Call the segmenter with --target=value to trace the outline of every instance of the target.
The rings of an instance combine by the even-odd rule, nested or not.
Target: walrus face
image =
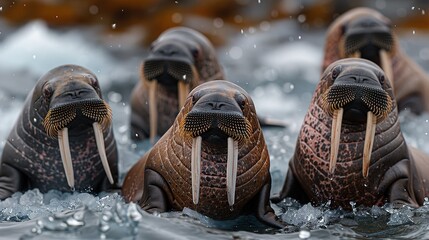
[[[321,97],[321,106],[328,115],[333,117],[331,137],[331,153],[329,170],[332,174],[335,169],[339,147],[341,127],[343,120],[347,124],[364,124],[366,119],[366,132],[364,145],[363,162],[363,176],[367,177],[377,122],[382,122],[392,109],[392,99],[389,94],[385,89],[389,86],[385,81],[385,77],[383,71],[373,63],[366,60],[348,59],[349,60],[338,61],[334,63],[326,70],[325,75],[331,84]]]
[[[164,41],[156,41],[151,49],[151,53],[143,64],[143,79],[149,83],[149,110],[151,119],[150,122],[150,138],[153,140],[156,134],[157,124],[157,102],[156,91],[159,84],[166,89],[172,92],[177,92],[178,94],[179,109],[183,106],[191,88],[191,84],[199,81],[199,76],[195,67],[195,58],[198,54],[198,50],[185,45],[180,42]]]
[[[49,79],[43,84],[42,89],[44,101],[47,106],[47,113],[44,118],[43,125],[48,136],[58,139],[62,161],[63,163],[68,184],[72,189],[74,186],[74,175],[72,163],[72,159],[69,144],[69,136],[78,136],[92,128],[93,128],[98,149],[103,166],[110,182],[114,183],[106,155],[104,143],[103,130],[107,129],[111,123],[111,109],[107,103],[102,99],[98,81],[92,73],[88,72],[82,72],[82,68],[76,66],[66,67],[64,68],[60,67],[51,71],[47,75]],[[49,74],[54,74],[59,69],[66,69],[59,72],[58,76],[49,76]]]
[[[344,27],[344,34],[343,38],[344,50],[343,57],[360,57],[372,61],[381,67],[390,78],[392,78],[392,68],[390,59],[388,55],[390,54],[394,46],[394,38],[390,24],[372,16],[361,16],[348,22]]]
[[[236,184],[239,143],[244,142],[249,138],[252,132],[252,127],[244,111],[250,100],[244,91],[231,83],[223,81],[216,81],[215,83],[211,82],[201,85],[190,94],[192,97],[192,108],[186,115],[184,119],[183,128],[184,132],[193,138],[192,147],[191,163],[193,203],[198,205],[199,197],[201,167],[201,151],[202,143],[208,145],[212,148],[224,148],[227,144],[227,166],[226,175],[228,203],[233,207],[235,200],[235,188]],[[231,86],[235,86],[231,92]]]

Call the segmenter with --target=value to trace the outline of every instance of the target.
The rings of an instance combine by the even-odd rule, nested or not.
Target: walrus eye
[[[191,50],[192,55],[195,60],[198,56],[199,54],[199,53],[198,49],[195,48]]]
[[[200,98],[200,94],[201,93],[198,92],[194,93],[192,97],[192,102],[194,106],[196,103]]]
[[[385,78],[383,74],[380,74],[379,77],[379,81],[381,85],[383,85],[385,80]]]
[[[50,96],[51,98],[53,92],[52,87],[48,84],[46,84],[43,88],[43,95],[45,99],[50,99]]]
[[[241,109],[242,110],[243,110],[246,104],[246,99],[245,97],[241,95],[237,95],[236,100],[236,101]]]
[[[335,80],[338,76],[341,71],[341,65],[339,65],[335,67],[332,71],[332,75],[331,75],[333,80]]]

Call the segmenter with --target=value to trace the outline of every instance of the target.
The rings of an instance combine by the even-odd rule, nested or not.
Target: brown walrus
[[[396,204],[406,204],[414,207],[421,206],[429,192],[429,157],[416,149],[408,147],[403,137],[398,119],[398,114],[396,102],[390,83],[381,68],[372,62],[358,58],[350,58],[333,62],[324,72],[313,96],[312,101],[299,134],[294,155],[290,161],[289,168],[284,185],[279,195],[272,198],[275,203],[286,197],[292,197],[304,203],[309,201],[318,204],[330,201],[332,207],[342,207],[350,210],[350,202],[354,202],[358,205],[371,206],[377,204],[382,204],[387,201]]]
[[[53,69],[41,77],[27,97],[23,110],[11,131],[4,148],[1,160],[0,175],[0,199],[4,199],[19,191],[24,191],[31,188],[37,188],[43,192],[53,189],[64,191],[72,190],[90,192],[98,192],[113,186],[117,179],[118,172],[117,165],[117,151],[111,124],[111,110],[107,103],[103,100],[97,78],[93,73],[82,67],[74,65],[64,65]]]
[[[138,202],[142,208],[150,212],[163,212],[173,210],[181,210],[186,206],[214,219],[230,219],[242,214],[253,213],[259,220],[273,227],[283,227],[282,223],[278,221],[269,202],[271,179],[269,171],[269,156],[261,128],[259,124],[252,100],[243,89],[230,82],[218,80],[201,84],[190,93],[172,126],[150,150],[131,169],[126,176],[122,190],[125,200]]]
[[[350,57],[358,57],[370,60],[374,62],[382,68],[390,80],[393,81],[393,86],[399,110],[408,109],[416,113],[420,113],[424,111],[429,112],[429,77],[423,69],[416,63],[412,61],[400,47],[398,39],[392,29],[390,20],[375,10],[367,8],[355,8],[345,13],[339,17],[332,23],[327,32],[325,45],[323,65],[323,71],[329,65],[339,59]]]
[[[165,133],[173,123],[178,113],[190,91],[199,84],[212,80],[219,79],[225,79],[220,65],[218,62],[214,48],[207,38],[200,33],[192,29],[184,27],[177,27],[168,30],[161,34],[157,40],[152,44],[150,52],[148,56],[144,61],[142,65],[141,79],[135,87],[131,96],[131,137],[136,140],[141,140],[149,137],[153,141],[156,135],[161,135]]]

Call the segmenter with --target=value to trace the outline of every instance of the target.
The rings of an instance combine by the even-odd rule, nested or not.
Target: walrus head
[[[396,41],[391,26],[390,20],[385,17],[378,12],[368,8],[356,8],[345,13],[332,24],[328,32],[327,37],[326,47],[325,51],[335,51],[327,49],[333,47],[338,49],[338,55],[335,60],[328,52],[325,57],[325,66],[333,61],[343,58],[357,57],[369,60],[381,67],[390,80],[392,80],[392,67],[391,58],[394,54]],[[328,63],[326,58],[332,58]]]
[[[69,145],[69,136],[78,135],[91,129],[93,129],[101,161],[110,183],[114,182],[110,169],[106,155],[104,143],[103,131],[110,127],[112,117],[111,108],[102,98],[98,81],[95,75],[88,70],[79,66],[73,65],[65,65],[56,68],[44,75],[36,88],[36,92],[41,92],[41,108],[39,113],[43,118],[43,125],[47,136],[58,139],[62,161],[64,168],[68,184],[72,189],[74,186],[74,175],[72,163],[72,158]]]
[[[376,124],[384,120],[389,113],[393,110],[393,95],[390,89],[390,84],[383,72],[379,67],[372,62],[366,60],[354,58],[350,58],[335,62],[328,67],[322,78],[323,84],[320,100],[320,105],[328,115],[332,117],[331,148],[329,170],[332,174],[335,169],[340,141],[341,127],[342,123],[351,124],[365,124],[366,120],[366,128],[364,146],[362,173],[364,177],[368,177],[368,172],[374,140]]]
[[[156,92],[159,85],[168,91],[173,93],[177,93],[178,99],[178,110],[182,107],[191,89],[199,83],[200,79],[200,75],[197,69],[197,64],[203,60],[201,59],[203,49],[200,48],[202,42],[209,44],[199,32],[186,28],[174,28],[164,33],[152,44],[149,56],[144,61],[142,65],[142,77],[143,81],[147,81],[149,86],[149,104],[150,126],[150,138],[153,142],[156,134],[158,117],[157,116],[157,96]],[[185,38],[176,36],[175,34],[184,34],[189,35]]]
[[[210,151],[214,152],[218,149],[227,149],[227,158],[226,181],[228,204],[233,207],[235,200],[235,192],[237,173],[237,165],[239,157],[239,147],[244,145],[248,142],[253,131],[251,122],[258,121],[252,111],[254,112],[253,104],[250,98],[245,91],[234,84],[226,81],[215,81],[203,84],[193,90],[190,94],[189,103],[190,109],[184,116],[180,123],[186,138],[192,138],[191,170],[192,174],[192,194],[194,204],[198,204],[199,197],[201,166],[201,151],[202,145],[209,146]]]

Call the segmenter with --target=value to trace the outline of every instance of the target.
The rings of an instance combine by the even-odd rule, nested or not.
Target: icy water
[[[36,189],[21,193],[17,193],[7,200],[0,202],[0,239],[286,239],[362,239],[366,238],[417,239],[429,238],[429,204],[417,209],[394,209],[389,206],[366,208],[353,207],[353,211],[331,210],[328,202],[325,206],[300,205],[291,198],[273,207],[278,215],[291,226],[283,230],[268,229],[261,225],[252,217],[242,217],[234,221],[214,221],[189,209],[179,212],[151,215],[141,211],[137,205],[125,203],[117,193],[103,193],[97,196],[84,193],[64,193],[53,191],[43,194]],[[128,120],[129,114],[128,99],[131,89],[138,80],[139,65],[145,55],[145,50],[138,47],[132,32],[119,36],[103,36],[103,43],[93,36],[98,34],[96,29],[76,29],[60,31],[49,30],[43,23],[34,22],[14,31],[4,25],[0,40],[0,153],[10,129],[21,110],[24,98],[40,76],[52,68],[61,64],[72,63],[87,67],[97,74],[106,98],[113,109],[114,127],[120,154],[120,171],[122,176],[149,147],[149,143],[135,145],[128,137]],[[264,132],[271,156],[271,170],[273,182],[272,192],[278,192],[283,182],[289,159],[293,153],[297,135],[313,91],[318,80],[325,32],[302,32],[294,23],[282,21],[258,28],[244,29],[234,34],[224,47],[218,48],[218,53],[229,79],[246,89],[252,95],[259,115],[277,118],[289,123],[286,129],[266,128]],[[429,152],[429,115],[417,116],[405,112],[401,114],[402,125],[408,144]],[[429,70],[427,35],[406,33],[401,34],[401,44],[407,52],[423,66]]]

